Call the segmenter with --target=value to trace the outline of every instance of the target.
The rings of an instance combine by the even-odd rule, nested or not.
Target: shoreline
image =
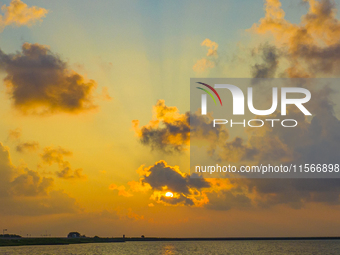
[[[303,241],[332,240],[340,240],[340,237],[231,237],[209,238],[178,238],[136,237],[124,237],[107,238],[93,237],[95,238],[87,237],[77,238],[45,237],[36,238],[34,237],[29,237],[27,238],[24,237],[20,238],[0,238],[0,247],[17,246],[45,245],[64,245],[75,244],[98,243],[132,242],[139,241],[204,241]]]

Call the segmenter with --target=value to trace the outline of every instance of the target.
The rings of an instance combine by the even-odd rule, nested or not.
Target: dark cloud
[[[96,108],[93,102],[93,93],[97,83],[93,80],[87,80],[79,74],[69,69],[66,62],[62,61],[59,56],[52,53],[46,45],[24,43],[22,47],[22,51],[15,54],[6,54],[0,50],[0,68],[7,73],[4,81],[15,107],[24,113],[39,114],[48,114],[61,112],[74,113],[78,113],[87,111]]]
[[[300,45],[295,53],[295,57],[302,59],[308,64],[308,71],[312,74],[320,73],[325,74],[335,74],[339,73],[340,69],[340,44],[336,44],[325,48],[319,46],[311,45]]]
[[[36,151],[39,147],[39,143],[37,142],[26,142],[22,143],[19,143],[16,147],[16,151],[20,152],[31,151]]]
[[[82,175],[82,169],[78,169],[72,170],[70,163],[68,161],[64,160],[64,156],[72,156],[72,152],[67,150],[60,147],[52,148],[54,147],[45,147],[42,154],[40,155],[42,160],[44,164],[51,165],[55,163],[59,166],[59,171],[56,172],[56,174],[59,178],[68,179],[87,179],[86,175]]]
[[[259,152],[258,148],[254,147],[243,139],[239,137],[236,137],[231,141],[226,142],[220,146],[220,149],[222,149],[218,154],[218,155],[217,159],[221,160],[225,160],[229,162],[237,162],[245,160],[253,160],[257,157],[258,157],[260,152]]]
[[[155,106],[153,106],[153,111],[154,119],[152,120],[146,125],[139,128],[139,121],[134,119],[133,123],[133,127],[142,144],[147,145],[154,149],[162,150],[167,152],[176,151],[181,151],[185,150],[189,142],[190,136],[190,131],[189,120],[188,115],[180,114],[177,107],[170,107],[166,106],[164,100],[158,100]]]
[[[140,181],[141,185],[150,185],[151,189],[155,191],[155,193],[153,196],[158,202],[161,201],[167,204],[175,205],[179,204],[190,205],[194,205],[197,193],[199,193],[202,189],[211,187],[210,186],[209,182],[202,178],[195,178],[187,174],[182,173],[177,167],[170,166],[164,161],[159,161],[154,165],[144,169]],[[172,197],[167,197],[160,193],[167,191],[173,192],[174,196]]]
[[[212,129],[212,119],[208,117],[202,116],[195,114],[190,115],[190,111],[180,115],[178,108],[166,106],[164,100],[158,100],[156,104],[153,108],[153,114],[154,118],[146,125],[139,128],[139,120],[133,120],[133,127],[142,144],[149,146],[153,149],[157,149],[166,152],[174,152],[172,151],[181,152],[187,150],[190,140],[190,136],[195,137],[199,137],[208,141],[210,141],[212,146],[215,146],[215,142],[226,140],[229,137],[228,132],[222,125]],[[213,147],[209,149],[213,150]],[[191,127],[191,133],[190,130],[190,125]]]
[[[265,44],[260,46],[257,50],[257,54],[253,51],[253,56],[261,54],[262,63],[258,65],[258,63],[253,66],[252,67],[252,77],[256,79],[253,80],[253,84],[256,84],[257,82],[256,78],[273,78],[278,67],[279,63],[279,59],[280,57],[278,49],[274,46],[267,44]]]
[[[294,208],[302,208],[306,203],[311,202],[322,203],[331,205],[340,204],[340,179],[251,179],[248,184],[248,188],[253,190],[259,195],[255,198],[255,202],[261,207],[267,207],[274,206],[278,204],[287,204]]]
[[[53,163],[62,164],[64,161],[63,157],[66,156],[71,156],[73,155],[72,152],[65,149],[61,147],[51,148],[53,147],[45,147],[44,150],[43,154],[41,154],[41,159],[42,157],[43,162],[49,165],[52,165]]]
[[[193,206],[194,204],[193,200],[189,199],[191,198],[185,197],[185,196],[181,194],[179,197],[169,197],[161,196],[159,200],[167,204],[174,205],[182,204],[188,206]]]
[[[252,202],[251,199],[244,194],[240,193],[233,193],[232,191],[228,190],[222,190],[218,192],[211,192],[207,193],[207,196],[209,200],[209,202],[205,207],[212,210],[221,210],[219,211],[229,210],[233,208],[248,208],[252,206]]]
[[[206,188],[210,186],[208,182],[201,178],[194,179],[194,180],[190,178],[190,175],[186,175],[181,173],[175,168],[167,165],[165,161],[159,161],[155,165],[148,169],[148,175],[144,177],[143,182],[148,183],[154,189],[158,190],[162,190],[162,188],[166,186],[170,191],[186,194],[190,193],[189,188],[193,188],[197,189]]]

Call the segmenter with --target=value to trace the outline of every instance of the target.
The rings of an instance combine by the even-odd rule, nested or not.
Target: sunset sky
[[[156,1],[90,0],[54,1],[32,0],[1,0],[0,33],[0,119],[0,231],[7,228],[9,233],[37,236],[47,233],[53,236],[66,236],[69,231],[77,231],[88,236],[123,236],[197,237],[262,236],[331,236],[340,234],[340,179],[325,180],[235,179],[201,179],[192,182],[189,171],[189,124],[186,113],[190,110],[190,78],[207,78],[326,77],[339,78],[340,71],[340,17],[337,13],[340,1],[325,0],[317,1],[274,0]],[[315,111],[314,120],[308,118],[297,132],[301,140],[289,141],[281,133],[268,131],[263,139],[256,140],[244,138],[241,148],[258,150],[261,157],[271,157],[270,151],[280,148],[278,160],[296,160],[294,152],[299,151],[300,158],[307,159],[316,154],[335,164],[340,157],[340,106],[337,91],[320,90],[315,105],[325,106]],[[218,139],[227,138],[231,145],[225,149],[236,153],[233,135],[221,132]],[[169,125],[177,126],[181,130],[173,134]],[[233,155],[236,162],[245,157]],[[166,192],[173,192],[173,197],[165,196]],[[317,150],[312,152],[307,149],[314,146]]]

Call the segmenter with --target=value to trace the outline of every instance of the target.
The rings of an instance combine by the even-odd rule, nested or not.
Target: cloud
[[[139,181],[131,181],[127,183],[131,192],[146,192],[152,189],[150,185],[146,183],[142,183]],[[144,169],[142,168],[145,166],[141,166],[137,171],[137,172],[139,171],[141,175],[144,173]]]
[[[268,44],[260,45],[260,46],[257,54],[261,54],[261,59],[262,57],[263,63],[261,64],[255,64],[252,68],[252,77],[257,78],[273,78],[278,67],[279,61],[279,54],[277,48]],[[255,55],[255,53],[252,54]],[[256,82],[256,80],[253,81]]]
[[[127,209],[118,207],[115,211],[116,211],[116,213],[119,217],[120,220],[131,219],[135,221],[139,220],[143,220],[144,218],[144,216],[142,215],[140,215],[132,211],[132,209],[130,208]]]
[[[229,210],[233,208],[250,208],[252,205],[252,200],[246,195],[242,193],[235,193],[235,194],[229,190],[222,190],[217,193],[213,192],[206,193],[209,200],[209,204],[208,202],[205,207],[208,209],[215,210],[224,211]]]
[[[158,100],[155,106],[153,106],[153,118],[146,126],[139,127],[139,120],[133,120],[132,122],[134,131],[142,144],[164,152],[182,152],[187,150],[190,140],[190,135],[196,137],[207,140],[214,146],[219,141],[223,142],[227,139],[229,135],[227,130],[221,125],[215,128],[212,128],[212,120],[211,116],[205,117],[198,114],[192,114],[191,116],[189,111],[184,114],[180,114],[178,108],[166,106],[164,100]],[[191,134],[190,133],[190,123],[192,127]]]
[[[207,56],[218,56],[217,52],[218,46],[219,45],[215,42],[214,42],[207,38],[207,39],[204,40],[201,44],[201,46],[205,46],[209,49],[208,50]]]
[[[12,164],[10,156],[9,149],[0,142],[0,172],[1,176],[0,185],[0,196],[10,196],[14,195],[17,196],[29,196],[46,195],[51,188],[53,184],[53,179],[51,178],[42,177],[35,171],[25,168],[21,169],[16,167]]]
[[[109,94],[108,89],[107,87],[103,87],[102,90],[101,96],[102,100],[107,101],[111,101],[112,99],[112,98]]]
[[[203,73],[205,71],[209,69],[211,69],[215,67],[215,63],[205,58],[201,58],[203,59],[197,60],[198,61],[194,64],[193,68],[194,72],[199,73]]]
[[[331,205],[340,205],[340,179],[273,179],[269,180],[263,179],[252,179],[248,184],[249,189],[253,189],[257,195],[254,199],[258,206],[263,207],[267,207],[274,206],[278,204],[287,204],[292,207],[297,209],[303,207],[307,202],[321,203]]]
[[[153,166],[144,169],[144,176],[142,180],[141,179],[142,183],[148,183],[153,189],[157,190],[161,190],[165,187],[173,192],[180,193],[186,195],[190,194],[190,188],[197,189],[206,188],[210,185],[203,179],[199,178],[195,179],[189,177],[191,176],[180,172],[179,167],[174,167],[170,166],[164,161],[158,161]]]
[[[48,10],[34,6],[29,8],[26,4],[19,0],[12,0],[9,6],[3,5],[1,8],[3,15],[0,15],[0,33],[7,26],[12,25],[19,26],[17,27],[24,26],[24,25],[29,26],[33,25],[36,21],[40,21],[45,17],[48,12]]]
[[[37,172],[27,169],[26,168],[24,173],[18,176],[11,182],[12,186],[12,190],[13,194],[18,195],[31,196],[35,196],[41,194],[46,195],[53,184],[53,179],[51,178],[47,178],[45,177],[41,178]]]
[[[195,178],[196,176],[191,176],[180,171],[178,166],[171,166],[161,159],[153,165],[148,167],[142,166],[136,171],[140,176],[139,181],[132,181],[128,182],[129,190],[124,185],[118,186],[114,184],[109,185],[109,189],[114,190],[118,190],[118,195],[128,197],[133,196],[134,193],[141,193],[139,192],[147,193],[151,191],[150,199],[158,203],[166,205],[173,205],[202,206],[209,201],[203,191],[210,188],[210,183],[202,178]],[[174,195],[171,197],[167,197],[165,193],[170,192]],[[151,207],[155,205],[152,203],[147,206]]]
[[[22,130],[19,128],[17,128],[13,130],[9,130],[8,138],[12,140],[18,140],[21,136]]]
[[[153,119],[146,125],[139,128],[139,120],[133,120],[133,128],[136,134],[140,140],[142,144],[146,145],[151,146],[152,149],[157,149],[162,150],[167,152],[172,151],[182,151],[186,149],[185,146],[188,145],[190,137],[190,129],[188,115],[179,113],[177,107],[170,107],[166,106],[164,100],[158,100],[155,106],[153,106]]]
[[[207,57],[201,59],[196,62],[193,67],[194,72],[198,73],[202,73],[209,69],[214,68],[215,66],[215,61],[218,56],[217,49],[218,51],[218,44],[215,42],[214,42],[207,38],[201,44],[201,46],[206,46],[208,49],[208,51],[206,55]]]
[[[45,149],[44,147],[44,153],[40,155],[43,161],[43,162],[49,165],[51,165],[54,163],[62,164],[64,162],[63,157],[66,156],[71,156],[73,155],[72,152],[67,150],[60,147],[54,148],[50,147],[46,147]]]
[[[22,51],[15,54],[6,54],[0,50],[0,68],[8,74],[4,79],[6,87],[16,109],[20,110],[23,114],[35,114],[42,115],[65,112],[75,114],[92,110],[97,107],[93,101],[93,93],[97,85],[94,80],[86,80],[84,77],[72,70],[68,69],[67,63],[61,60],[59,56],[51,52],[47,46],[36,44],[24,43],[22,47]]]
[[[0,197],[6,197],[10,195],[10,191],[12,187],[12,186],[11,182],[15,171],[15,167],[12,165],[9,152],[9,149],[6,147],[1,143],[0,144],[0,171],[1,175],[0,182]]]
[[[70,197],[62,191],[53,190],[53,186],[54,182],[53,178],[47,177],[42,177],[39,173],[28,168],[20,168],[13,165],[10,156],[9,149],[0,142],[0,205],[0,213],[10,215],[27,215],[31,216],[36,215],[50,214],[69,213],[74,212],[78,210],[74,199]]]
[[[329,0],[316,1],[314,0],[306,0],[309,4],[309,9],[307,14],[302,16],[300,25],[291,23],[285,19],[285,13],[281,7],[281,2],[278,0],[267,0],[265,6],[265,17],[260,19],[259,23],[253,25],[250,31],[260,35],[265,34],[270,34],[273,36],[275,45],[282,53],[280,57],[284,57],[289,62],[289,66],[285,68],[282,75],[290,77],[314,77],[317,75],[335,75],[339,73],[340,69],[340,23],[336,16],[336,9],[333,1]],[[276,69],[275,64],[278,60],[273,63],[273,58],[265,59],[265,66],[272,66],[270,76]],[[258,72],[254,72],[255,78]]]
[[[288,66],[283,66],[283,72],[281,76],[294,78],[299,77],[321,77],[325,75],[333,75],[337,77],[340,72],[340,22],[336,17],[336,10],[334,2],[329,0],[316,1],[308,0],[309,7],[308,14],[301,16],[301,24],[294,24],[286,20],[279,0],[267,0],[265,4],[265,16],[249,30],[259,35],[266,34],[273,35],[275,46],[266,44],[259,47],[263,54],[263,64],[253,66],[253,77],[261,77],[266,78],[273,77],[281,62],[277,58],[285,58]],[[249,143],[259,151],[260,159],[273,158],[290,162],[296,162],[299,158],[299,162],[336,162],[336,156],[334,152],[338,150],[340,142],[338,133],[339,125],[339,120],[334,114],[334,105],[330,98],[331,94],[336,92],[327,87],[319,89],[308,84],[308,89],[312,91],[313,100],[309,102],[308,107],[313,113],[312,121],[307,121],[301,113],[291,108],[289,112],[290,117],[298,120],[299,124],[292,132],[285,132],[284,128],[267,129],[261,137],[262,141],[253,136],[249,137]],[[275,152],[274,154],[263,154],[265,145]],[[272,118],[279,114],[275,113]]]
[[[13,130],[9,130],[8,138],[13,141],[13,140],[17,142],[16,151],[19,152],[23,153],[28,151],[31,152],[35,151],[39,149],[39,143],[34,141],[30,142],[21,142],[20,140],[22,133],[22,132],[21,128],[17,128]]]
[[[25,143],[21,143],[16,146],[16,151],[19,152],[32,151],[36,151],[39,147],[39,143],[37,142],[23,142]]]
[[[129,192],[143,192],[152,191],[151,199],[156,201],[157,203],[161,203],[167,205],[177,205],[200,206],[207,202],[206,198],[201,190],[208,189],[210,186],[209,182],[202,178],[197,178],[181,172],[178,166],[171,166],[162,160],[157,162],[153,165],[148,167],[142,166],[136,171],[140,174],[140,178],[138,182],[133,181],[128,183],[130,187]],[[125,193],[125,188],[115,186],[114,184],[113,189],[123,190]],[[173,195],[173,197],[168,197],[164,195],[170,191]]]
[[[126,186],[122,185],[118,187],[117,185],[113,184],[112,183],[109,187],[110,190],[118,190],[118,195],[126,197],[130,197],[133,196],[131,193],[127,192],[125,187]]]
[[[43,149],[43,153],[40,155],[42,160],[44,164],[51,165],[55,163],[59,166],[59,171],[56,172],[56,174],[59,178],[68,179],[87,179],[86,175],[82,175],[82,169],[78,169],[72,170],[71,167],[70,163],[68,161],[64,160],[64,156],[72,156],[72,152],[62,148],[60,146],[55,148],[51,147],[46,147]]]
[[[308,203],[313,203],[331,205],[340,205],[340,179],[260,179],[238,178],[233,179],[207,179],[211,184],[212,188],[205,191],[208,202],[203,206],[208,209],[223,211],[238,208],[236,209],[268,208],[280,205],[286,205],[292,208],[297,209],[303,208]]]

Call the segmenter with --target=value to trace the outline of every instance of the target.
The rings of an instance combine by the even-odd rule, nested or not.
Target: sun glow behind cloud
[[[170,198],[174,196],[175,195],[171,192],[166,192],[165,195],[165,197],[169,197]]]

